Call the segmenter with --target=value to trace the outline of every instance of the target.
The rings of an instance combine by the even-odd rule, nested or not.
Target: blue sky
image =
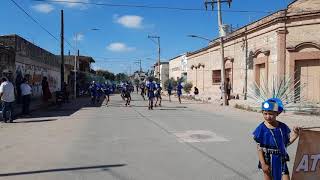
[[[157,58],[157,45],[147,38],[150,35],[160,36],[161,46],[161,60],[166,61],[178,55],[189,51],[193,51],[206,46],[208,42],[200,39],[187,37],[187,35],[193,34],[212,39],[217,37],[218,33],[217,22],[217,12],[207,11],[188,11],[161,9],[120,7],[75,4],[63,2],[58,3],[50,2],[42,2],[30,0],[14,0],[43,26],[59,39],[60,33],[60,10],[64,9],[65,25],[65,39],[74,46],[75,42],[75,34],[78,33],[77,44],[81,55],[85,55],[92,56],[96,61],[93,67],[96,69],[106,69],[116,73],[121,72],[129,73],[138,69],[138,64],[133,63],[140,59],[142,60],[142,66],[144,70],[150,68]],[[0,35],[11,34],[17,34],[45,49],[55,54],[60,54],[60,46],[58,41],[53,38],[16,7],[11,0],[1,0],[0,7],[0,13],[2,20],[0,31]],[[223,22],[226,24],[232,24],[233,27],[240,27],[269,14],[263,12],[274,12],[284,8],[293,0],[233,0],[230,8],[223,4]],[[205,9],[203,0],[99,0],[65,0],[72,2],[72,1],[92,3],[124,4],[135,5],[162,6],[171,7]],[[68,44],[65,44],[65,55],[70,50],[73,55],[74,51]],[[249,12],[229,12],[232,11],[251,11]],[[98,28],[98,31],[89,30],[93,28]]]

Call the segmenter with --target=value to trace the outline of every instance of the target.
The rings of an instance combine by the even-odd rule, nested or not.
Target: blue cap
[[[262,103],[262,110],[265,111],[274,111],[280,113],[282,112],[284,108],[283,104],[281,100],[277,98],[271,98]]]

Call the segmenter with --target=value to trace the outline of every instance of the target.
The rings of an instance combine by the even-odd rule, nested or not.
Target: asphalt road
[[[45,111],[35,112],[33,118],[19,119],[14,124],[0,124],[0,151],[1,155],[0,162],[0,179],[47,180],[161,180],[231,180],[250,179],[255,180],[262,179],[261,173],[257,168],[257,157],[256,148],[252,138],[251,133],[259,122],[250,121],[244,116],[230,116],[215,112],[215,108],[210,111],[202,111],[196,108],[194,104],[163,101],[163,107],[158,107],[151,111],[147,109],[147,101],[143,101],[141,97],[133,93],[133,100],[130,107],[125,107],[119,95],[111,96],[111,102],[109,106],[88,106],[88,99],[80,99],[57,109],[50,109]],[[295,150],[295,146],[289,150],[291,156]]]

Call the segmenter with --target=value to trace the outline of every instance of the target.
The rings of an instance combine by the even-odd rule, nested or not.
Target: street
[[[141,97],[133,93],[132,107],[125,107],[119,95],[111,96],[111,102],[108,107],[104,105],[95,107],[88,106],[89,99],[78,99],[76,103],[66,104],[60,109],[49,110],[42,112],[34,112],[34,118],[28,119],[19,119],[13,124],[1,124],[0,134],[1,138],[0,179],[33,179],[91,179],[148,180],[182,180],[242,179],[261,179],[260,173],[257,168],[257,157],[256,148],[251,136],[251,133],[258,124],[258,121],[251,121],[233,116],[219,114],[213,111],[209,112],[201,111],[194,107],[200,105],[199,102],[188,101],[178,105],[176,98],[171,104],[165,100],[162,107],[157,107],[154,111],[147,110],[147,101],[143,101]],[[288,149],[292,159],[296,148],[296,143]],[[293,160],[289,164],[291,170]]]

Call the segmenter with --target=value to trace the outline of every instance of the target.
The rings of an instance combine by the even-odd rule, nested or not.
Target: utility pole
[[[64,21],[63,10],[61,10],[61,84],[60,89],[62,92],[64,85]]]
[[[157,72],[159,80],[161,83],[160,72],[160,55],[161,51],[160,44],[160,36],[149,36],[148,34],[148,38],[151,39],[152,39],[156,38],[157,40],[157,42],[153,41],[154,42],[158,45],[158,72]]]
[[[244,43],[245,53],[245,80],[244,95],[244,100],[247,100],[247,92],[248,76],[248,49],[247,34],[247,26],[245,29],[245,37],[244,41],[245,45]]]
[[[158,39],[158,70],[159,84],[161,82],[160,69],[160,37],[156,38]]]
[[[221,60],[221,88],[223,100],[223,104],[224,106],[229,105],[226,92],[225,75],[225,70],[224,51],[224,46],[223,41],[224,31],[222,27],[223,23],[222,22],[221,3],[226,2],[229,4],[229,8],[230,7],[232,0],[206,0],[205,3],[206,10],[209,3],[209,5],[211,5],[213,11],[214,7],[214,3],[215,5],[217,2],[218,14],[218,22],[219,28],[220,42]]]
[[[141,59],[136,62],[138,63],[140,68],[140,72],[142,72],[142,66]]]
[[[79,48],[77,48],[78,44],[79,43],[77,43],[80,32],[76,32],[75,35],[74,42],[75,40],[75,45],[74,49],[75,47],[74,62],[74,99],[76,99],[77,91],[76,92],[77,88],[77,69],[79,57],[80,56],[79,52]],[[96,31],[101,29],[95,28],[90,28],[92,29],[87,29],[89,30]]]
[[[77,50],[77,43],[78,33],[76,33],[75,36],[75,47],[74,62],[74,99],[76,99],[76,93],[77,77],[77,55],[79,52],[79,50]]]
[[[75,69],[75,81],[74,88],[75,98],[76,100],[77,90],[77,77],[76,79],[77,75],[76,76],[78,68],[79,60],[80,52],[78,48],[77,53],[77,55],[75,61],[75,66],[76,64]]]

